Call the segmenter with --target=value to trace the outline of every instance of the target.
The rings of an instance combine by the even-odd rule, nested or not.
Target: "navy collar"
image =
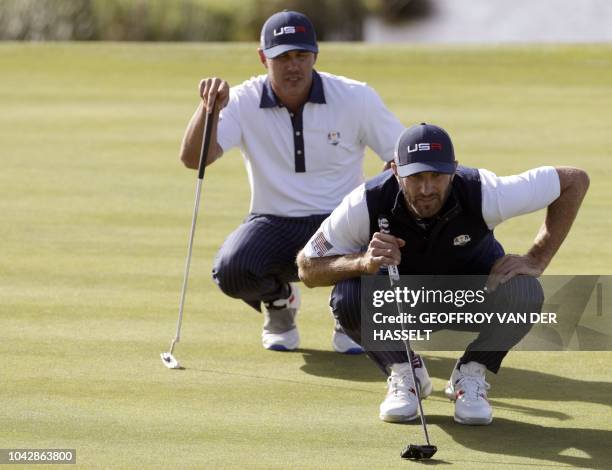
[[[313,69],[312,76],[312,82],[308,97],[307,102],[322,104],[326,103],[322,79],[320,75]],[[262,93],[260,103],[260,108],[270,108],[280,106],[282,106],[282,104],[272,89],[268,78],[267,76],[263,84]]]

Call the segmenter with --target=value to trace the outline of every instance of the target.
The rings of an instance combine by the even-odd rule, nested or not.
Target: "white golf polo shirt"
[[[244,159],[251,189],[250,212],[295,217],[329,213],[339,204],[343,197],[364,181],[363,162],[366,145],[373,149],[384,162],[392,160],[396,140],[405,128],[385,106],[375,91],[364,83],[325,73],[313,72],[313,83],[308,100],[300,111],[293,115],[282,105],[273,92],[266,75],[255,77],[231,88],[229,104],[221,111],[217,134],[218,143],[224,151],[239,146]]]
[[[503,221],[513,217],[532,212],[546,207],[560,196],[560,183],[558,174],[554,167],[547,166],[533,169],[517,175],[498,177],[493,172],[483,169],[478,170],[480,176],[482,200],[482,213],[484,221],[491,230]],[[304,248],[304,256],[309,257],[331,256],[363,252],[370,242],[370,220],[366,198],[365,185],[362,184],[344,198],[342,202],[323,223]],[[325,250],[316,249],[323,243],[325,244]]]

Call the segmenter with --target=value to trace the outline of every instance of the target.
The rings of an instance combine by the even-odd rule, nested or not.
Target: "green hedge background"
[[[390,20],[424,14],[428,0],[0,0],[0,40],[100,40],[125,41],[258,41],[261,25],[270,14],[285,9],[302,11],[312,19],[320,40],[339,40],[352,41],[361,39],[363,18],[368,14],[378,14]]]

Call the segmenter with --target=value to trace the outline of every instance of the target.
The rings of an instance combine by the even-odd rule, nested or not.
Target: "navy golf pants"
[[[329,214],[325,214],[302,217],[284,217],[260,214],[250,214],[238,228],[228,236],[217,254],[212,271],[213,278],[221,290],[230,297],[241,299],[260,312],[261,301],[270,301],[289,296],[288,283],[298,280],[296,260],[297,255]]]
[[[461,364],[473,361],[479,362],[495,373],[499,370],[501,363],[507,352],[521,340],[531,330],[531,324],[502,325],[498,324],[488,324],[484,325],[454,325],[450,329],[466,331],[476,331],[480,334],[469,344],[460,360]],[[544,295],[541,285],[534,277],[518,276],[499,286],[490,296],[485,305],[490,311],[523,312],[540,312],[544,301]],[[333,313],[346,333],[355,341],[361,345],[361,322],[360,277],[339,282],[333,289],[330,301]],[[408,361],[406,351],[366,351],[369,357],[387,374],[389,365]],[[435,326],[430,324],[425,327],[434,331],[449,328],[444,325]]]

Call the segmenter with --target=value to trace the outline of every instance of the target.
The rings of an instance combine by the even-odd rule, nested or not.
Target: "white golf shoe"
[[[262,333],[262,344],[265,349],[277,351],[291,351],[298,348],[300,340],[298,331],[295,322],[295,317],[301,304],[301,298],[299,290],[295,284],[289,284],[290,288],[290,295],[286,298],[279,299],[269,302],[264,302],[264,325]]]
[[[485,380],[485,366],[479,363],[472,361],[454,369],[445,391],[446,396],[453,401],[455,401],[455,407],[454,420],[459,423],[473,425],[486,425],[492,423],[492,408],[487,399],[487,392],[491,386]]]
[[[409,363],[399,363],[391,365],[391,374],[388,378],[388,391],[385,399],[380,406],[380,419],[386,422],[398,423],[410,421],[414,419],[418,416],[418,401]],[[432,393],[432,385],[426,368],[420,356],[416,355],[414,357],[415,374],[420,386],[420,390],[421,398],[424,399]]]
[[[334,350],[339,353],[352,355],[361,354],[365,352],[363,348],[359,344],[354,341],[346,334],[336,319],[334,330],[332,336],[332,346]]]

